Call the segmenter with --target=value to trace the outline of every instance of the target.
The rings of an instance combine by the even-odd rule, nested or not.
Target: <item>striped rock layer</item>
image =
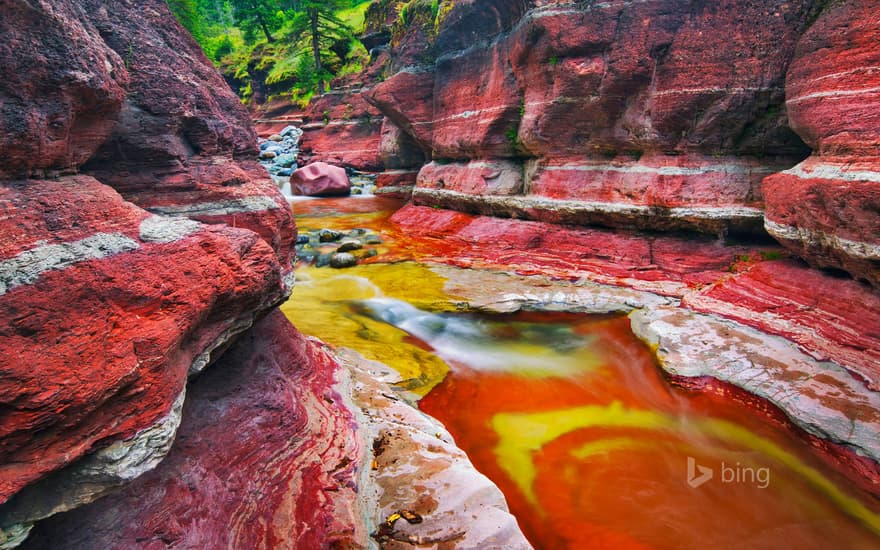
[[[550,0],[513,2],[500,9],[493,0],[474,0],[444,5],[436,19],[427,21],[412,9],[408,29],[397,28],[391,42],[393,74],[368,92],[368,99],[432,161],[420,170],[412,196],[415,203],[482,214],[573,224],[663,230],[685,229],[711,233],[768,233],[814,266],[838,268],[874,285],[878,284],[878,185],[880,81],[877,6],[875,1],[724,2],[684,7],[661,1],[572,3]]]
[[[373,87],[369,100],[434,159],[420,171],[413,196],[416,203],[486,214],[577,224],[669,230],[682,228],[712,233],[763,233],[762,178],[793,166],[810,152],[788,125],[785,100],[786,71],[798,41],[816,14],[818,2],[729,2],[684,6],[661,1],[584,3],[520,2],[501,10],[490,0],[473,0],[442,9],[433,42],[417,56],[404,36],[392,39],[394,75]],[[422,59],[420,66],[399,61]]]
[[[477,472],[443,427],[398,397],[388,384],[401,379],[386,366],[370,363],[350,351],[339,358],[319,342],[301,336],[278,310],[264,318],[207,372],[191,384],[176,442],[165,462],[116,493],[90,505],[38,524],[28,542],[31,548],[262,548],[367,548],[379,541],[383,546],[530,549],[496,486]],[[412,525],[401,519],[388,529],[385,520],[401,509],[418,514],[422,521]]]
[[[2,250],[0,254],[0,399],[5,414],[0,436],[0,529],[29,522],[78,505],[154,466],[167,451],[180,418],[165,420],[180,403],[188,375],[195,374],[220,355],[231,339],[248,328],[256,317],[284,299],[290,293],[274,250],[254,232],[221,225],[207,225],[188,219],[154,215],[124,200],[116,191],[88,176],[72,176],[54,180],[24,180],[0,184]],[[122,471],[106,471],[92,463],[90,478],[74,465],[79,459],[111,445],[118,460],[134,451],[138,456]],[[154,443],[143,448],[145,430]],[[74,463],[73,470],[53,474]],[[165,427],[151,436],[157,425]]]
[[[765,180],[766,230],[783,244],[815,266],[841,268],[858,278],[880,287],[880,46],[880,3],[873,1],[834,2],[799,41],[786,81],[786,103],[792,126],[814,151],[806,161]]]
[[[154,468],[170,449],[181,418],[186,381],[219,357],[236,337],[289,295],[292,283],[291,246],[295,230],[289,206],[256,163],[256,138],[242,105],[162,1],[38,0],[27,2],[0,1],[0,137],[0,440],[0,547],[13,546],[25,536],[32,522],[84,504]]]

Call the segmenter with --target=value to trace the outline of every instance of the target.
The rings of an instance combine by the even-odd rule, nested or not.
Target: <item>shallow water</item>
[[[631,334],[627,317],[540,313],[481,315],[457,311],[458,299],[444,292],[445,280],[419,262],[383,264],[381,253],[372,263],[341,271],[311,268],[299,270],[294,297],[283,309],[300,329],[336,345],[349,346],[402,372],[403,387],[423,396],[419,407],[442,421],[478,468],[501,487],[529,539],[539,548],[880,548],[880,519],[877,500],[857,489],[846,477],[820,460],[793,430],[729,396],[684,390],[667,382],[648,349]],[[395,260],[420,247],[417,235],[404,238],[387,225],[387,212],[366,212],[365,201],[334,200],[294,204],[300,227],[347,229],[364,226],[382,232]],[[338,214],[338,209],[356,208],[361,213]]]

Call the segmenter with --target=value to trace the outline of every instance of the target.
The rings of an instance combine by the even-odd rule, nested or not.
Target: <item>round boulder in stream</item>
[[[355,266],[357,263],[357,258],[353,255],[349,253],[343,252],[338,252],[333,254],[330,258],[330,266],[334,268],[346,268]]]
[[[294,194],[305,196],[345,196],[351,193],[351,184],[344,169],[321,162],[316,162],[295,170],[291,176],[291,185]]]

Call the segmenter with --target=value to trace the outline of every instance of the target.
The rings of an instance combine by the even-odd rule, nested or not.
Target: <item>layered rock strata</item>
[[[793,128],[813,150],[813,154],[802,163],[766,179],[763,186],[766,199],[766,230],[788,248],[815,266],[841,268],[858,278],[880,287],[880,49],[877,44],[880,39],[880,6],[875,2],[844,1],[831,4],[801,38],[786,77],[786,106]]]
[[[0,355],[2,428],[0,432],[0,539],[10,545],[24,537],[32,521],[81,505],[155,467],[170,448],[179,423],[186,381],[212,362],[259,317],[288,297],[292,283],[291,251],[295,228],[287,203],[256,163],[256,142],[245,110],[162,1],[112,2],[2,2],[0,62],[0,212]]]
[[[691,317],[714,316],[789,342],[788,346],[822,369],[821,363],[833,363],[842,367],[866,396],[880,391],[880,343],[879,292],[861,283],[813,270],[796,259],[780,258],[779,251],[767,246],[725,246],[715,241],[659,235],[650,236],[599,229],[565,227],[541,222],[507,220],[407,205],[391,218],[402,229],[438,243],[423,250],[427,258],[461,267],[511,269],[522,275],[544,275],[577,283],[572,291],[535,289],[530,292],[498,289],[498,297],[485,304],[501,311],[506,301],[532,307],[582,310],[591,303],[604,303],[600,297],[584,298],[580,286],[593,284],[612,285],[625,304],[650,310],[663,309],[657,302],[646,302],[646,297],[630,296],[627,289],[666,297],[686,310]],[[466,288],[456,288],[456,294],[468,296]]]
[[[525,13],[491,11],[491,2],[462,2],[438,13],[436,39],[424,54],[434,55],[432,64],[408,65],[373,89],[371,99],[390,120],[428,150],[435,161],[421,170],[414,194],[415,203],[480,213],[586,225],[624,226],[666,230],[682,228],[712,233],[763,231],[761,180],[800,161],[810,151],[788,127],[784,100],[786,65],[817,7],[807,0],[783,5],[774,2],[736,3],[676,9],[663,2],[587,4],[536,1]],[[492,31],[469,40],[476,14],[494,14]],[[404,39],[392,53],[406,59],[410,51]]]
[[[0,224],[0,234],[4,235],[0,269],[0,289],[2,400],[5,409],[0,449],[0,528],[40,518],[87,501],[142,469],[132,463],[131,474],[106,472],[90,480],[73,471],[74,482],[57,478],[26,489],[32,483],[112,443],[116,455],[129,453],[141,443],[143,431],[164,424],[154,442],[136,462],[156,464],[170,445],[179,417],[169,423],[165,419],[182,395],[187,376],[216,359],[231,339],[251,325],[255,317],[285,299],[289,291],[274,250],[255,233],[222,225],[210,226],[192,220],[157,216],[124,201],[116,191],[88,176],[70,176],[55,180],[29,180],[0,183],[0,196],[5,214]]]
[[[267,316],[212,368],[191,385],[178,438],[166,462],[119,492],[87,507],[39,524],[30,540],[32,548],[127,548],[130,544],[194,547],[368,548],[370,538],[383,545],[529,548],[496,487],[476,471],[442,426],[418,412],[387,384],[400,380],[392,370],[348,352],[339,360],[324,345],[299,335],[279,311]],[[388,518],[403,510],[419,519],[411,524],[402,519],[389,522]]]

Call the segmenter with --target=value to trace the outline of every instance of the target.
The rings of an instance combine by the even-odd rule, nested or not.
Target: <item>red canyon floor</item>
[[[627,316],[591,316],[568,314],[525,314],[473,317],[455,313],[456,296],[444,296],[444,281],[426,265],[402,260],[436,261],[497,270],[508,258],[520,272],[542,271],[560,275],[577,271],[564,257],[586,244],[561,240],[553,246],[545,233],[540,247],[509,245],[518,227],[513,221],[495,220],[498,226],[509,226],[508,243],[496,242],[497,254],[489,260],[476,247],[492,247],[492,241],[467,246],[462,240],[438,238],[425,212],[417,212],[426,230],[416,233],[388,220],[397,203],[368,199],[298,201],[293,205],[301,229],[371,227],[386,238],[379,255],[364,265],[344,271],[304,268],[295,294],[298,313],[285,311],[302,330],[395,366],[414,380],[411,389],[424,394],[419,407],[444,423],[478,468],[502,488],[524,531],[537,548],[780,548],[877,547],[880,543],[880,503],[834,468],[775,410],[715,383],[710,391],[690,391],[671,384],[656,365],[652,352],[631,333]],[[638,236],[605,234],[605,255],[594,259],[590,267],[612,279],[625,278],[671,296],[729,274],[746,255],[759,256],[767,247],[721,247],[715,243],[679,243],[691,250],[687,265],[669,260],[682,252],[667,242],[654,243],[650,268],[625,271],[625,267],[637,262]],[[485,330],[480,350],[445,358],[450,371],[430,350],[444,357],[441,345],[418,341],[395,328],[361,316],[347,301],[380,296],[400,299]],[[711,467],[714,477],[696,488],[688,485],[688,458],[697,466]],[[531,341],[531,334],[548,331],[565,335],[566,345]],[[435,224],[453,224],[465,215],[436,211]],[[551,366],[544,374],[535,374],[544,362]],[[490,361],[501,352],[506,362]],[[557,257],[556,271],[547,259]]]

